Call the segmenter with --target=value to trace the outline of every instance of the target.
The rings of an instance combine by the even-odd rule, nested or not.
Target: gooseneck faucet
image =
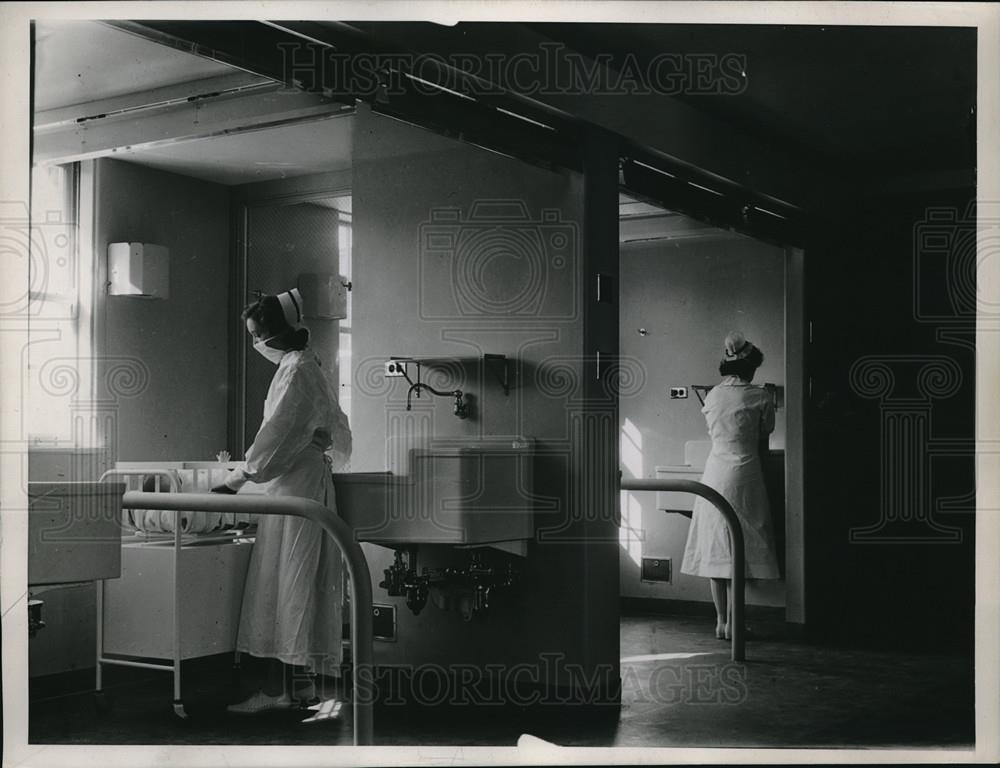
[[[443,391],[435,389],[427,384],[418,381],[411,384],[407,392],[406,411],[411,410],[411,398],[414,393],[419,397],[421,390],[427,390],[432,394],[438,396],[455,398],[454,409],[454,414],[458,417],[464,419],[467,415],[467,405],[463,399],[464,396],[462,390],[458,389],[450,391]]]

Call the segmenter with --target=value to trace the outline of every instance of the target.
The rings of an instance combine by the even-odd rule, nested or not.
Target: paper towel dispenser
[[[351,285],[344,276],[327,273],[304,273],[299,276],[297,287],[302,296],[306,318],[341,320],[347,318],[347,293]]]
[[[169,252],[166,247],[152,244],[132,242],[109,243],[108,255],[109,293],[113,295],[131,296],[145,298],[165,299],[169,297]]]

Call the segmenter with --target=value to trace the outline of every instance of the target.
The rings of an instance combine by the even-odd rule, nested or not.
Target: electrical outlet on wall
[[[672,567],[671,558],[661,558],[643,557],[641,564],[641,581],[670,583],[672,580]]]
[[[385,362],[384,375],[387,377],[404,377],[407,372],[407,365],[405,362],[397,360],[390,360]]]
[[[685,386],[679,386],[675,387],[670,387],[669,393],[671,399],[686,399],[688,396],[688,388]]]

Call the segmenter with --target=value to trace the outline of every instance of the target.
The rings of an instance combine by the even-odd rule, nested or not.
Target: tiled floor
[[[691,617],[635,616],[623,618],[621,631],[623,706],[584,711],[544,708],[451,707],[447,710],[381,706],[376,712],[376,744],[467,745],[513,746],[523,732],[562,745],[638,747],[668,746],[963,747],[973,743],[973,670],[969,658],[846,650],[782,642],[779,630],[761,626],[747,647],[747,663],[730,663],[728,644],[714,638],[709,620]],[[111,711],[99,710],[90,692],[57,695],[36,680],[31,704],[29,741],[33,743],[168,744],[351,744],[352,730],[349,705],[341,720],[302,726],[302,713],[282,713],[240,718],[225,714],[225,704],[236,698],[224,663],[185,676],[188,721],[176,719],[170,706],[170,675],[120,668],[109,669]],[[90,684],[82,677],[79,690]]]

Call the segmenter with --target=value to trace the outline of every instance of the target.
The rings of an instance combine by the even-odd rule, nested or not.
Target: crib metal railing
[[[720,494],[709,486],[697,481],[678,479],[673,480],[661,479],[627,479],[623,478],[620,483],[621,489],[627,491],[675,491],[691,493],[703,497],[715,506],[724,517],[730,534],[733,557],[733,570],[731,578],[732,590],[732,616],[731,657],[733,661],[745,661],[744,613],[745,601],[745,557],[744,538],[739,519],[729,502]]]
[[[354,745],[371,745],[373,740],[373,657],[372,588],[367,562],[353,531],[347,524],[319,502],[299,497],[246,494],[179,493],[169,494],[132,491],[124,494],[122,506],[128,509],[195,511],[230,513],[242,512],[264,515],[279,515],[304,517],[317,523],[333,538],[344,554],[352,587],[351,606],[351,641],[353,674]]]

